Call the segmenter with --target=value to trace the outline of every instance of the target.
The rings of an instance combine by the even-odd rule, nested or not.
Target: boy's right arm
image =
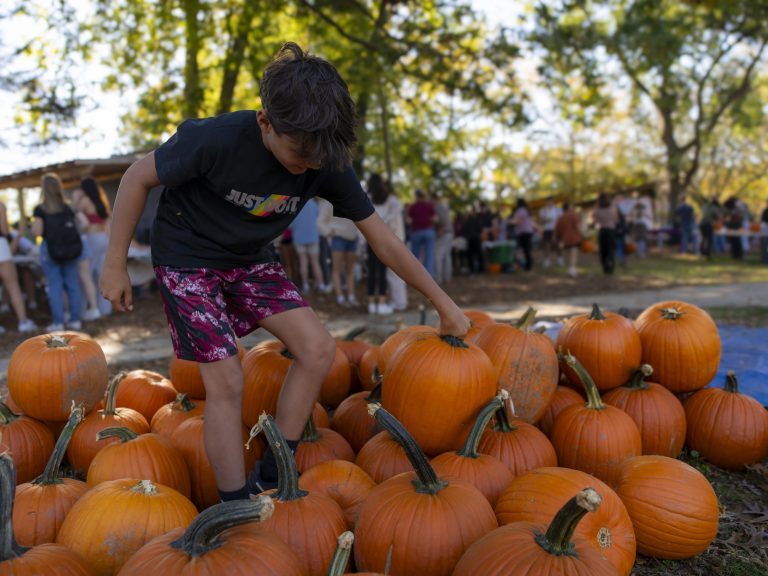
[[[132,311],[132,287],[127,270],[127,253],[137,225],[145,206],[149,191],[160,184],[156,169],[153,151],[131,165],[123,176],[119,185],[111,219],[109,242],[99,283],[101,294],[112,303],[113,309],[117,311]]]

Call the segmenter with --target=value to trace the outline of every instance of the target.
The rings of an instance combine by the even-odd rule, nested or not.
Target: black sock
[[[260,470],[262,479],[269,482],[274,482],[278,480],[278,473],[276,461],[272,448],[268,445],[265,450],[261,463],[261,468]],[[286,442],[292,454],[294,454],[299,444],[300,440],[287,440]]]
[[[219,495],[222,502],[225,502],[235,500],[247,500],[250,498],[249,491],[245,484],[243,487],[237,490],[231,491],[226,491],[218,490]]]

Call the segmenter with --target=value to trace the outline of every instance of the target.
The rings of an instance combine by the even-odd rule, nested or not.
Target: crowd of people
[[[659,238],[649,200],[599,194],[595,207],[586,210],[551,199],[534,211],[522,197],[508,210],[495,211],[484,201],[456,214],[445,198],[418,188],[411,203],[402,204],[387,181],[378,174],[371,174],[365,185],[377,213],[398,237],[406,241],[413,252],[439,284],[449,283],[455,274],[474,275],[489,272],[528,272],[534,269],[534,251],[543,268],[562,267],[571,278],[578,277],[580,253],[591,251],[588,245],[595,241],[603,273],[613,274],[617,266],[626,266],[627,256],[646,257],[653,233]],[[19,233],[18,224],[10,228],[4,204],[0,203],[0,278],[3,288],[0,310],[14,313],[19,333],[30,333],[41,329],[28,316],[28,310],[37,310],[41,292],[47,299],[51,320],[44,330],[81,329],[83,323],[111,313],[111,305],[96,289],[108,241],[110,204],[104,190],[92,177],[83,178],[78,187],[67,196],[57,174],[47,174],[42,178],[40,204],[34,208],[30,236]],[[277,253],[289,276],[303,293],[333,294],[339,306],[366,309],[371,314],[388,315],[408,307],[406,284],[380,261],[350,220],[335,216],[330,203],[318,197],[308,202],[276,244]],[[756,218],[745,203],[734,196],[721,203],[716,197],[704,203],[698,212],[684,195],[674,210],[676,243],[681,253],[700,254],[708,260],[715,253],[729,252],[737,260],[752,248],[759,249],[763,262],[768,263],[768,203]],[[77,233],[66,237],[57,232],[62,222],[73,225]],[[365,302],[358,301],[358,284],[364,284]],[[61,251],[69,246],[70,254],[55,254]]]

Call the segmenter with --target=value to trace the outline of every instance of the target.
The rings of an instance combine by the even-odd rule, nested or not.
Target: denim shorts
[[[225,359],[238,354],[237,339],[258,329],[261,319],[296,308],[309,306],[296,287],[287,277],[280,263],[262,263],[249,266],[230,269],[192,268],[180,268],[157,265],[154,269],[167,318],[175,354],[178,358],[206,363]]]
[[[349,240],[343,238],[338,236],[333,236],[331,244],[331,252],[356,252],[358,243],[357,239]]]

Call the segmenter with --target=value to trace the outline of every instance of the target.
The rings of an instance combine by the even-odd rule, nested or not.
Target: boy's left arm
[[[439,330],[441,334],[461,337],[465,336],[470,326],[470,321],[456,304],[440,287],[407,247],[390,229],[375,211],[371,216],[355,223],[373,250],[381,261],[407,283],[423,294],[434,306],[440,317],[440,323]]]

